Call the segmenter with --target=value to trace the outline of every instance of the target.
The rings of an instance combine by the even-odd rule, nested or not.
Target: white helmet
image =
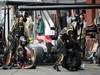
[[[19,38],[21,39],[19,40],[24,42],[25,41],[26,43],[26,40],[24,36],[22,36]]]
[[[25,46],[27,43],[27,41],[25,37],[23,36],[21,36],[19,40],[20,44],[20,45]]]

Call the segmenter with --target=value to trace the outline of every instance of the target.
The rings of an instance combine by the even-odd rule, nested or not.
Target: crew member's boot
[[[61,71],[58,66],[59,65],[54,65],[53,68],[57,71]]]

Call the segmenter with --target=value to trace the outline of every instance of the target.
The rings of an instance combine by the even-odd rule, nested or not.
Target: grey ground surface
[[[71,72],[61,67],[60,66],[61,72],[58,72],[53,69],[51,65],[49,66],[47,65],[43,66],[45,65],[39,66],[38,65],[36,69],[12,69],[6,70],[0,69],[0,75],[100,75],[100,67],[96,66],[98,65],[92,64],[85,64],[85,69],[84,70],[74,71],[76,72]]]

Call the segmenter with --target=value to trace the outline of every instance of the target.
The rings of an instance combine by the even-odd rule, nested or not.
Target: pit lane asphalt
[[[18,69],[12,68],[14,69],[8,69],[6,70],[0,69],[0,75],[100,75],[100,67],[95,64],[85,64],[85,66],[84,70],[74,71],[69,71],[65,69],[60,66],[61,71],[59,72],[58,72],[52,68],[52,65],[40,65],[36,67],[38,68],[34,69]]]

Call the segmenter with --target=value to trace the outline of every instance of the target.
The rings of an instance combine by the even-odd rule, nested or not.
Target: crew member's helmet
[[[74,28],[73,30],[73,26],[68,26],[66,32],[67,35],[73,34]]]
[[[21,36],[19,40],[20,44],[23,46],[27,44],[27,41],[25,37],[23,36]]]

